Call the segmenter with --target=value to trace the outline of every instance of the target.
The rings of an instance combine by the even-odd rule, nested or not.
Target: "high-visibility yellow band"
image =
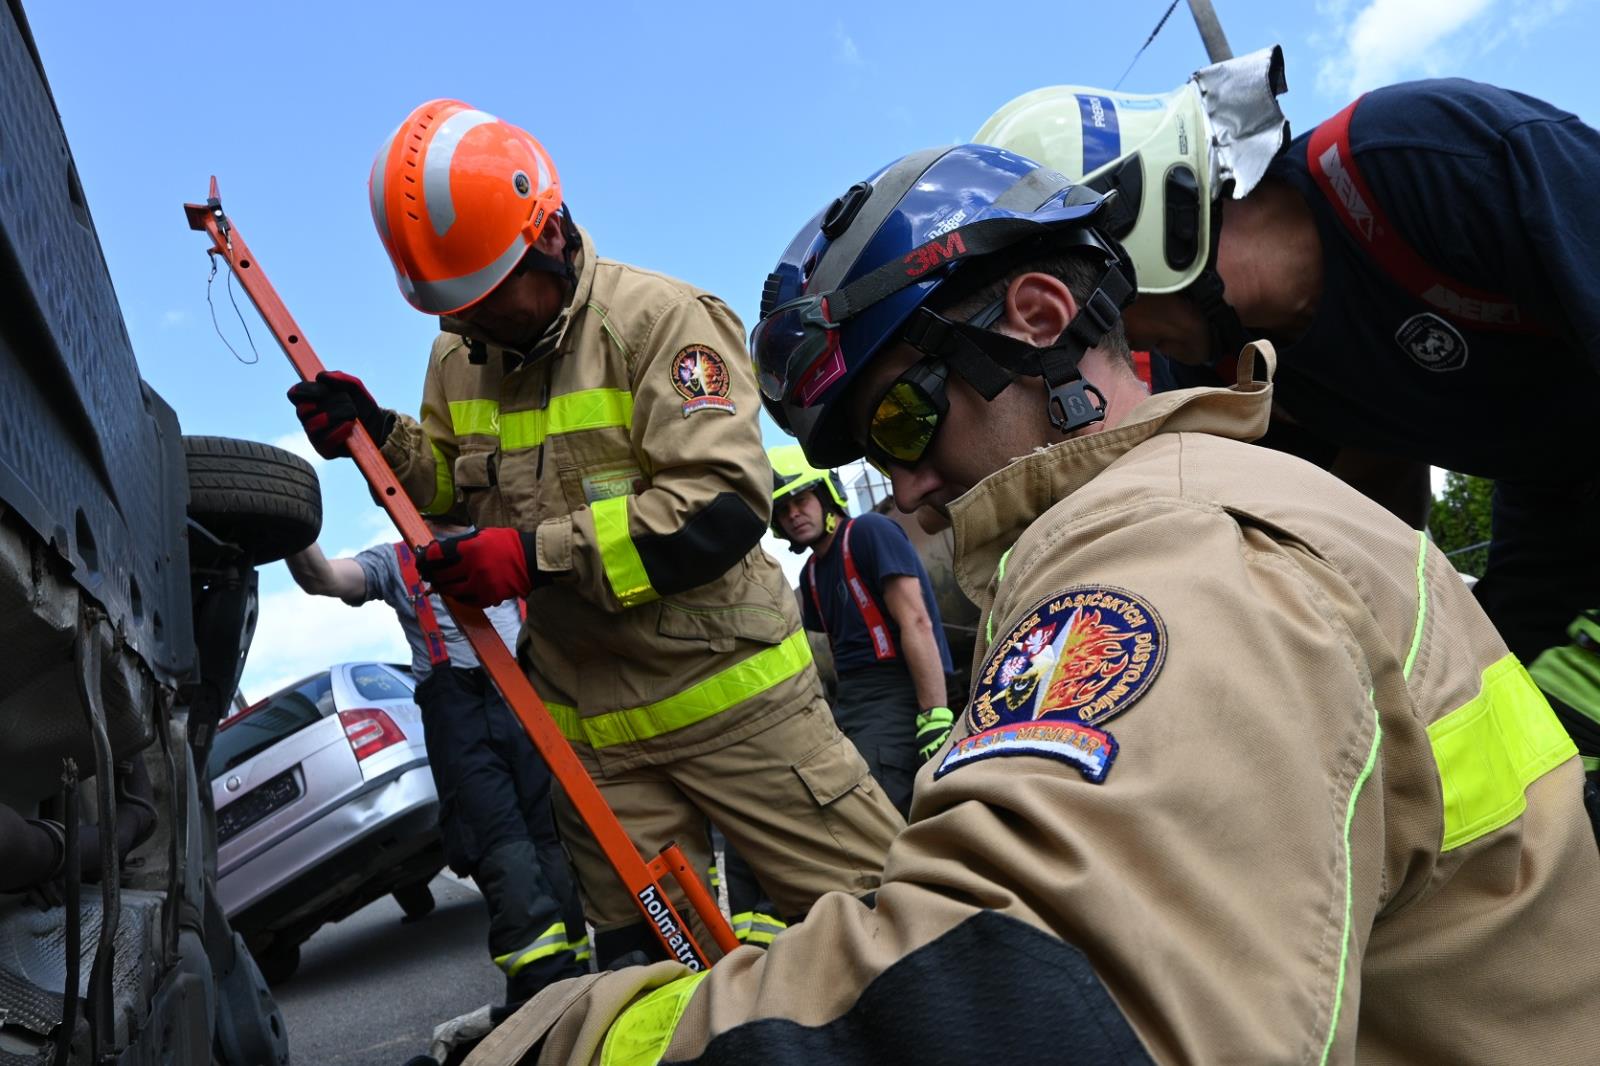
[[[498,437],[499,433],[499,405],[495,400],[478,399],[449,402],[449,407],[453,431],[457,437],[473,435]]]
[[[678,694],[644,706],[611,711],[585,718],[573,706],[546,704],[559,728],[568,739],[598,749],[659,736],[698,722],[730,708],[796,675],[812,661],[810,645],[804,631],[799,629],[782,642],[749,657]]]
[[[429,504],[421,509],[424,515],[445,515],[453,508],[455,501],[455,487],[450,463],[438,446],[430,441],[435,464],[436,494]]]
[[[457,436],[482,435],[498,437],[504,450],[513,451],[536,447],[550,436],[604,428],[630,428],[634,397],[627,391],[607,387],[578,391],[554,397],[546,408],[503,413],[496,401],[485,399],[450,402],[452,425]]]
[[[523,969],[532,963],[559,953],[574,950],[575,945],[567,941],[565,922],[556,922],[531,943],[520,949],[494,958],[494,962],[509,976],[515,976]]]
[[[999,583],[1003,581],[1007,563],[1015,545],[1005,550],[1000,557],[997,564],[996,578],[997,592]],[[985,626],[986,630],[986,640],[989,644],[993,644],[993,604],[991,604]]]
[[[608,581],[616,597],[624,606],[629,607],[657,599],[659,595],[653,587],[629,531],[628,520],[628,496],[617,496],[595,501],[590,505],[601,559]]]
[[[788,927],[781,919],[759,912],[741,912],[731,917],[730,922],[737,939],[742,943],[770,945],[776,936]]]
[[[1525,790],[1533,782],[1577,753],[1575,746],[1526,671],[1513,655],[1506,655],[1484,671],[1481,689],[1475,698],[1427,727],[1442,788],[1444,811],[1443,851],[1457,849],[1515,820],[1526,808]]]
[[[1427,591],[1426,568],[1428,537],[1426,531],[1419,531],[1419,548],[1416,571],[1418,604],[1415,621],[1413,636],[1403,668],[1403,677],[1409,680],[1420,648],[1427,615]]]
[[[607,1033],[600,1056],[601,1066],[655,1066],[665,1054],[676,1028],[698,983],[708,975],[708,969],[676,979],[653,990],[623,1011]]]
[[[551,717],[561,732],[568,740],[584,742],[585,739],[578,710],[572,706],[546,701],[546,707]]]

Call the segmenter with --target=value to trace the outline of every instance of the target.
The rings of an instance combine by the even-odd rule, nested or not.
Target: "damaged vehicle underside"
[[[234,695],[256,618],[256,568],[313,542],[322,514],[316,475],[307,463],[277,448],[223,437],[183,437],[174,411],[142,381],[74,164],[19,0],[5,0],[0,12],[0,223],[0,1050],[0,1063],[286,1063],[284,1023],[254,962],[217,904],[214,818],[203,768],[218,724]]]

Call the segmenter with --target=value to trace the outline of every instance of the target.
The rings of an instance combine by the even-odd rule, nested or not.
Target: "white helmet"
[[[1005,104],[983,124],[973,139],[1034,159],[1102,192],[1119,192],[1102,227],[1122,243],[1135,266],[1140,292],[1167,293],[1185,291],[1210,268],[1214,247],[1212,203],[1226,192],[1241,199],[1263,178],[1268,165],[1289,143],[1288,125],[1275,98],[1286,89],[1281,48],[1276,46],[1198,70],[1181,88],[1160,95],[1123,94],[1079,86],[1054,86],[1035,90]]]

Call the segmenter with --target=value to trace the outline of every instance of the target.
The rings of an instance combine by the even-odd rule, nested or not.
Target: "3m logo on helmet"
[[[907,277],[918,277],[937,267],[967,252],[960,232],[951,232],[943,242],[935,239],[911,251],[903,260]]]

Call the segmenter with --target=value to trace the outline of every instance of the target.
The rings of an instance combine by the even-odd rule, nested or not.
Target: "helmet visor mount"
[[[1059,221],[1079,223],[1103,204],[1098,195],[1091,204],[1063,203],[1064,219],[1003,217],[980,220],[939,235],[832,292],[801,296],[776,307],[752,329],[750,343],[763,395],[779,403],[797,400],[800,407],[810,406],[829,386],[846,372],[847,362],[840,347],[839,330],[845,321],[902,290],[934,279],[938,273],[963,260],[1006,251],[1027,240],[1050,237]]]
[[[803,404],[843,372],[844,366],[839,339],[839,323],[829,320],[827,296],[805,296],[781,305],[760,321],[752,332],[751,340],[761,391],[769,400],[782,401],[790,392],[792,383]]]

